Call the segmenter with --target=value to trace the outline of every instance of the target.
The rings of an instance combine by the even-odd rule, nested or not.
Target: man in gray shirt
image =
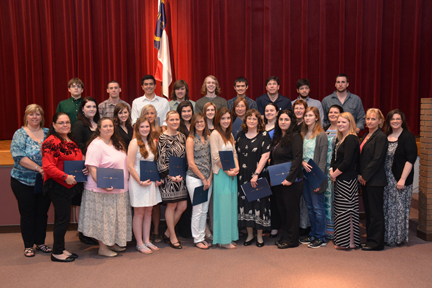
[[[347,89],[349,85],[349,80],[347,74],[340,74],[336,76],[336,81],[335,85],[336,89],[332,94],[325,97],[322,101],[322,105],[324,113],[324,126],[330,124],[328,117],[328,113],[331,106],[335,104],[339,105],[343,108],[345,112],[350,112],[353,116],[356,123],[357,129],[357,133],[364,128],[365,120],[365,113],[362,102],[359,96],[356,95],[349,92]]]
[[[301,79],[297,81],[296,85],[298,96],[298,98],[293,101],[292,100],[292,105],[299,99],[303,100],[307,103],[308,107],[315,107],[319,110],[321,121],[322,124],[324,119],[324,114],[321,102],[318,100],[313,99],[309,97],[310,91],[310,81],[307,79]]]
[[[257,109],[257,105],[255,101],[245,95],[246,91],[248,88],[248,83],[247,79],[243,77],[238,77],[234,82],[234,89],[237,93],[236,97],[233,98],[227,101],[227,103],[229,110],[232,110],[234,102],[239,98],[244,98],[248,104],[249,105],[249,109]]]
[[[129,104],[126,102],[120,99],[120,95],[121,89],[119,83],[116,81],[110,81],[107,86],[107,93],[109,94],[109,98],[106,100],[100,103],[98,107],[99,111],[100,117],[108,117],[112,118],[114,116],[114,112],[115,106],[119,103],[124,103],[129,107],[129,111],[131,109]]]

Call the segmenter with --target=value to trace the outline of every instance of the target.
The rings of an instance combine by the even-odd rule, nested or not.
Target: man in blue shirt
[[[347,89],[349,85],[349,80],[347,74],[340,74],[336,76],[336,81],[335,85],[336,89],[332,94],[327,96],[322,100],[322,104],[324,113],[324,126],[330,124],[328,117],[328,113],[331,106],[335,104],[339,105],[344,108],[344,112],[350,112],[353,116],[356,123],[357,129],[357,133],[364,128],[365,120],[365,113],[362,102],[359,96],[356,95],[349,92]]]
[[[246,91],[248,88],[248,83],[247,79],[243,77],[238,77],[234,82],[234,90],[237,92],[237,96],[227,101],[227,103],[229,110],[232,110],[234,102],[239,98],[244,98],[248,104],[249,105],[249,109],[257,109],[257,105],[255,101],[245,95]]]
[[[258,97],[256,101],[259,113],[264,116],[265,107],[267,104],[272,103],[276,104],[280,110],[286,109],[291,110],[291,101],[289,98],[282,95],[278,93],[280,86],[278,77],[274,76],[270,76],[266,81],[266,87],[267,93],[262,95]]]
[[[298,98],[291,102],[292,106],[298,99],[302,99],[303,100],[307,103],[308,107],[315,107],[319,110],[321,121],[321,123],[323,123],[324,117],[324,113],[323,111],[321,102],[318,100],[313,99],[309,97],[310,91],[310,81],[307,79],[301,79],[297,81],[296,85],[298,96]]]

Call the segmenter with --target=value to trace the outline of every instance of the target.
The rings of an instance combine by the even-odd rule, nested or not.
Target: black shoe
[[[68,256],[76,259],[78,258],[78,255],[75,253],[70,253],[72,254]]]
[[[280,242],[282,243],[278,243],[277,247],[279,248],[277,249],[284,249],[298,247],[299,245],[300,244],[295,244],[288,242]]]
[[[274,245],[278,245],[282,243],[283,241],[284,240],[280,239],[274,243],[276,244]]]
[[[384,249],[382,248],[376,247],[372,247],[367,245],[365,245],[360,248],[364,251],[380,251]]]
[[[251,240],[247,241],[245,240],[244,242],[244,246],[248,246],[252,244],[255,240],[255,238],[254,236]]]
[[[325,247],[327,245],[326,241],[319,239],[315,239],[315,241],[314,241],[310,243],[309,243],[308,247],[311,248],[316,248]]]
[[[308,244],[313,242],[317,239],[314,237],[310,236],[306,238],[304,238],[299,240],[300,243],[304,244]]]
[[[59,259],[55,257],[51,254],[51,261],[56,262],[72,262],[76,259],[70,256],[65,259]]]
[[[264,240],[263,242],[258,242],[258,239],[256,242],[256,246],[260,248],[264,246],[265,246]]]
[[[82,243],[90,245],[100,244],[96,240],[90,237],[85,236],[82,232],[79,232],[79,239]]]

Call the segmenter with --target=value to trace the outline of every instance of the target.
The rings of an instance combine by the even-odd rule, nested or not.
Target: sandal
[[[33,248],[25,248],[24,252],[24,256],[27,257],[33,257],[35,256],[35,252]]]
[[[195,246],[196,247],[200,249],[205,250],[209,249],[208,245],[206,245],[205,241],[201,241],[203,242],[198,242],[194,244]]]
[[[36,246],[36,250],[42,251],[44,253],[48,253],[52,252],[52,248],[44,244],[40,244],[42,245],[38,245]]]
[[[172,248],[177,249],[182,249],[181,243],[179,241],[174,243],[173,244],[170,240],[169,244],[170,244]]]
[[[140,246],[136,246],[136,249],[140,252],[144,254],[152,254],[152,251],[144,244]]]
[[[150,243],[144,244],[144,245],[154,251],[158,251],[160,249],[151,242],[148,242]]]
[[[202,242],[209,247],[209,248],[213,246],[212,243],[209,242],[205,240]]]

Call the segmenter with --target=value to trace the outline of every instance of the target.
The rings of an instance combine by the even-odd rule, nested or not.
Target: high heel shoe
[[[251,240],[247,241],[245,240],[244,242],[244,246],[248,246],[252,244],[255,240],[255,238],[254,236]]]

